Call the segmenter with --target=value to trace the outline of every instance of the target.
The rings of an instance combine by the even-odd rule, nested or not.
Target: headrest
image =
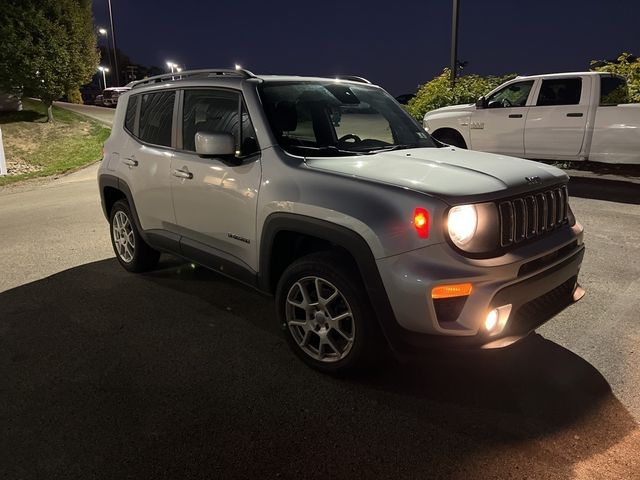
[[[277,104],[275,111],[275,119],[278,129],[282,131],[294,131],[297,127],[297,113],[295,103],[288,101],[282,101]]]

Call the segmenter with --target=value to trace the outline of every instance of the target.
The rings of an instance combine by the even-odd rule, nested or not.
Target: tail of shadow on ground
[[[640,205],[640,183],[636,183],[629,181],[586,177],[571,177],[569,184],[569,192],[571,196],[622,203],[633,204]]]
[[[26,462],[20,473],[29,472],[29,455],[40,455],[40,464],[50,456],[55,468],[68,468],[60,458],[75,462],[74,469],[97,468],[91,462],[100,457],[106,472],[126,473],[127,466],[118,462],[120,450],[137,451],[136,468],[157,471],[178,460],[176,452],[201,452],[205,445],[215,449],[192,467],[192,474],[221,473],[218,454],[234,465],[258,469],[268,478],[274,457],[285,466],[301,461],[295,452],[314,451],[306,459],[308,471],[325,474],[326,459],[335,454],[331,446],[349,441],[349,451],[381,476],[397,474],[394,464],[387,461],[390,447],[407,474],[431,471],[449,475],[471,470],[481,475],[488,464],[473,464],[471,460],[489,452],[495,454],[494,471],[504,475],[518,467],[524,454],[541,463],[553,462],[556,475],[571,476],[572,463],[608,450],[637,428],[635,421],[615,397],[603,376],[584,359],[536,334],[508,349],[477,354],[434,352],[411,364],[390,363],[373,372],[349,379],[331,378],[308,369],[289,352],[279,333],[270,298],[204,269],[165,259],[158,271],[144,275],[126,274],[113,258],[77,267],[0,294],[0,351],[7,361],[0,361],[0,399],[8,408],[0,429],[13,435],[9,443],[16,459]],[[252,441],[261,446],[255,450],[235,446],[232,438],[257,425]],[[347,463],[343,473],[339,464],[330,473],[333,477],[353,473]],[[388,440],[408,437],[406,445],[387,445]],[[225,315],[212,329],[210,323]],[[161,445],[152,441],[161,434]],[[214,413],[221,408],[233,413]],[[407,423],[415,427],[408,434]]]

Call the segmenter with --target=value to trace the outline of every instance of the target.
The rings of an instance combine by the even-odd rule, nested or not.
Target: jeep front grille
[[[567,223],[568,219],[568,194],[566,184],[559,187],[498,203],[500,222],[500,232],[501,246],[505,247],[522,242],[528,239],[541,236]]]

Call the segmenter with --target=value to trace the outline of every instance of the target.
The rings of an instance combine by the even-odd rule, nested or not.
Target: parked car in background
[[[119,263],[131,273],[155,268],[161,251],[173,253],[274,295],[278,320],[293,351],[311,366],[329,372],[356,368],[385,355],[386,345],[399,354],[416,354],[427,348],[501,348],[520,339],[584,295],[577,281],[584,252],[583,230],[571,211],[567,190],[568,175],[554,167],[524,160],[449,147],[434,141],[385,90],[357,77],[329,78],[257,75],[243,70],[206,70],[154,77],[141,81],[120,98],[98,175],[103,210],[110,224],[112,245]]]
[[[611,163],[640,164],[640,104],[628,104],[628,89],[624,78],[610,73],[592,72],[579,72],[520,77],[508,81],[479,99],[475,104],[450,106],[428,112],[423,118],[423,126],[435,139],[454,146],[533,159],[564,160],[586,160]]]
[[[96,96],[94,102],[95,105],[98,106],[104,106],[104,104],[103,95],[101,94],[97,95]]]
[[[120,95],[130,90],[130,87],[125,86],[123,87],[111,87],[104,89],[102,94],[104,106],[109,107],[114,107],[117,105]]]

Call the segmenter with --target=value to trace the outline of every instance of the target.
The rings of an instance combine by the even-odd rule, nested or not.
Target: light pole
[[[111,52],[111,48],[109,44],[108,31],[107,29],[103,27],[98,27],[98,32],[100,35],[105,37],[107,54],[108,54],[109,64],[110,68],[113,68],[113,65]]]
[[[115,73],[115,86],[119,86],[119,75],[117,55],[116,38],[113,19],[111,0],[108,0],[108,5],[110,21],[111,33],[111,37],[113,49],[113,65]]]
[[[453,87],[455,84],[456,75],[457,71],[457,54],[458,32],[459,3],[459,0],[453,0],[452,9],[452,26],[451,49],[451,68],[450,76],[451,86]]]
[[[98,70],[102,72],[104,88],[106,89],[107,88],[106,79],[106,72],[109,72],[109,68],[104,67],[99,65]]]
[[[167,61],[166,64],[169,69],[170,69],[171,73],[174,73],[174,71],[181,71],[182,69],[175,63],[171,61]]]

